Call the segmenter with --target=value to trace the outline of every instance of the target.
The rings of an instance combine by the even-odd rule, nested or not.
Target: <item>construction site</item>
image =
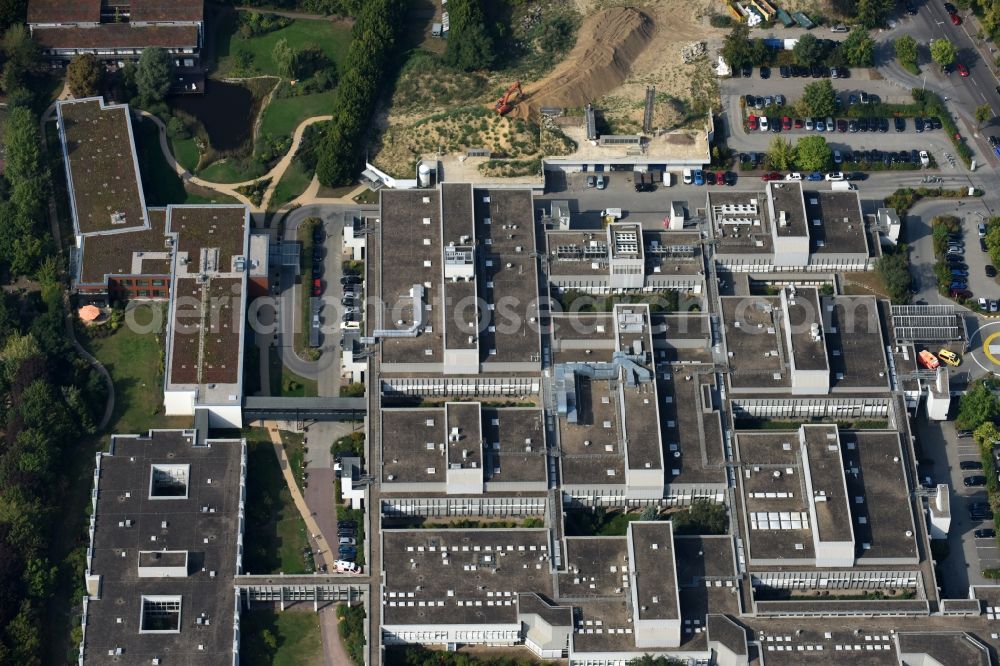
[[[404,67],[389,107],[380,119],[383,130],[369,161],[379,169],[396,178],[413,178],[419,161],[437,162],[444,180],[503,182],[524,184],[541,182],[544,171],[591,171],[697,167],[708,162],[712,128],[711,113],[719,104],[718,86],[708,55],[720,45],[726,31],[709,26],[709,18],[719,7],[707,1],[652,0],[631,8],[602,0],[541,0],[517,7],[510,19],[511,39],[530,44],[542,55],[545,46],[531,41],[532,29],[553,13],[570,18],[575,28],[572,45],[558,58],[524,58],[495,70],[464,72],[445,67],[439,57],[449,33],[437,22],[414,59]],[[445,19],[443,8],[439,5],[436,21]]]

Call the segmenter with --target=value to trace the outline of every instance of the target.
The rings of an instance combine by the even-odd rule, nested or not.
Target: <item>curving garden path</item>
[[[303,120],[294,131],[292,144],[288,151],[269,172],[257,178],[235,183],[218,183],[202,179],[192,174],[177,162],[173,155],[167,138],[165,125],[158,117],[143,110],[138,110],[142,116],[151,120],[158,127],[161,150],[170,167],[185,181],[209,189],[236,199],[250,208],[252,213],[264,213],[278,184],[291,163],[300,146],[305,129],[312,124],[329,120],[333,117],[329,115],[315,116]],[[271,180],[259,206],[254,204],[244,195],[236,191],[240,187],[246,186],[267,178]]]

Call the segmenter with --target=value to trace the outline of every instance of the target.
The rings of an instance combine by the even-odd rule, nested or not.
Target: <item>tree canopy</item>
[[[833,116],[836,106],[835,94],[830,79],[822,79],[808,84],[803,88],[803,95],[800,102],[804,116]]]
[[[796,163],[801,170],[808,171],[822,171],[828,169],[832,163],[832,151],[823,136],[815,135],[810,135],[798,139],[796,146]]]
[[[172,78],[172,63],[169,53],[163,48],[147,48],[142,53],[139,59],[136,74],[136,82],[138,93],[144,104],[160,102],[164,99],[171,86]]]
[[[957,50],[952,42],[944,38],[934,39],[930,44],[930,50],[931,56],[935,63],[943,67],[947,67],[954,63],[957,57]]]
[[[849,65],[853,67],[869,67],[874,65],[874,59],[875,43],[866,29],[859,27],[855,27],[850,33],[843,44],[843,49],[846,60]]]
[[[490,68],[496,62],[496,55],[493,35],[487,25],[485,13],[480,0],[452,0],[448,5],[450,26],[447,44],[443,59],[446,64],[459,69],[470,71]]]
[[[796,61],[799,65],[810,67],[821,64],[826,53],[826,49],[822,42],[811,33],[807,33],[798,39],[793,49],[793,54]]]
[[[324,185],[347,184],[354,179],[362,155],[364,138],[380,91],[391,66],[391,59],[396,52],[396,42],[405,16],[407,0],[369,0],[359,11],[354,28],[354,38],[349,47],[343,69],[344,73],[335,92],[331,111],[332,119],[322,131],[323,138],[317,152],[317,176]]]
[[[725,39],[721,51],[722,56],[731,67],[736,69],[757,64],[754,59],[753,47],[750,38],[749,27],[746,23],[740,22],[735,25]]]
[[[66,81],[74,95],[78,97],[85,97],[92,96],[97,93],[103,69],[96,57],[92,54],[82,54],[75,57],[67,67]]]
[[[895,5],[895,0],[857,0],[855,4],[855,14],[858,20],[863,27],[870,29],[881,27],[885,24],[888,15]]]
[[[962,429],[975,430],[985,423],[991,421],[1000,415],[1000,402],[994,393],[992,387],[982,380],[977,380],[967,392],[960,397],[958,414],[956,418],[956,426]]]
[[[904,35],[894,41],[894,48],[895,54],[898,60],[903,63],[907,63],[916,64],[918,57],[918,46],[916,41],[911,35]]]
[[[766,156],[767,161],[771,168],[784,171],[792,169],[795,163],[796,155],[795,149],[790,142],[776,135],[771,141]]]
[[[904,304],[909,302],[910,298],[911,278],[905,244],[901,245],[894,251],[885,253],[876,261],[875,268],[887,291],[893,304]]]

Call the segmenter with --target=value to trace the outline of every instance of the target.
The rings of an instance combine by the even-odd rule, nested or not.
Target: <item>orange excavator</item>
[[[502,116],[507,114],[513,109],[514,103],[512,97],[516,92],[518,101],[525,96],[521,87],[520,81],[516,81],[506,90],[503,96],[499,98],[495,106],[496,112]]]

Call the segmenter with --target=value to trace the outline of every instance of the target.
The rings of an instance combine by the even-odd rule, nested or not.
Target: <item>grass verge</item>
[[[230,184],[255,180],[255,176],[244,171],[237,160],[229,159],[223,159],[215,162],[198,172],[198,178],[215,183]]]
[[[293,475],[300,490],[304,490],[305,468],[305,455],[304,438],[301,433],[297,433],[282,431],[281,434],[282,443]]]
[[[276,349],[272,348],[269,353],[269,367],[270,395],[288,397],[315,397],[319,394],[316,380],[303,377],[289,370],[281,361],[280,355]]]
[[[277,456],[267,432],[262,429],[249,429],[244,433],[248,441],[247,503],[246,546],[244,568],[247,573],[263,574],[283,572],[287,574],[312,573],[313,565],[305,523],[295,507],[291,494],[285,483]]]
[[[318,614],[311,612],[287,611],[278,613],[273,610],[256,610],[241,614],[240,625],[241,642],[240,647],[240,663],[246,666],[296,666],[313,663],[320,657],[322,649],[322,635]]]

